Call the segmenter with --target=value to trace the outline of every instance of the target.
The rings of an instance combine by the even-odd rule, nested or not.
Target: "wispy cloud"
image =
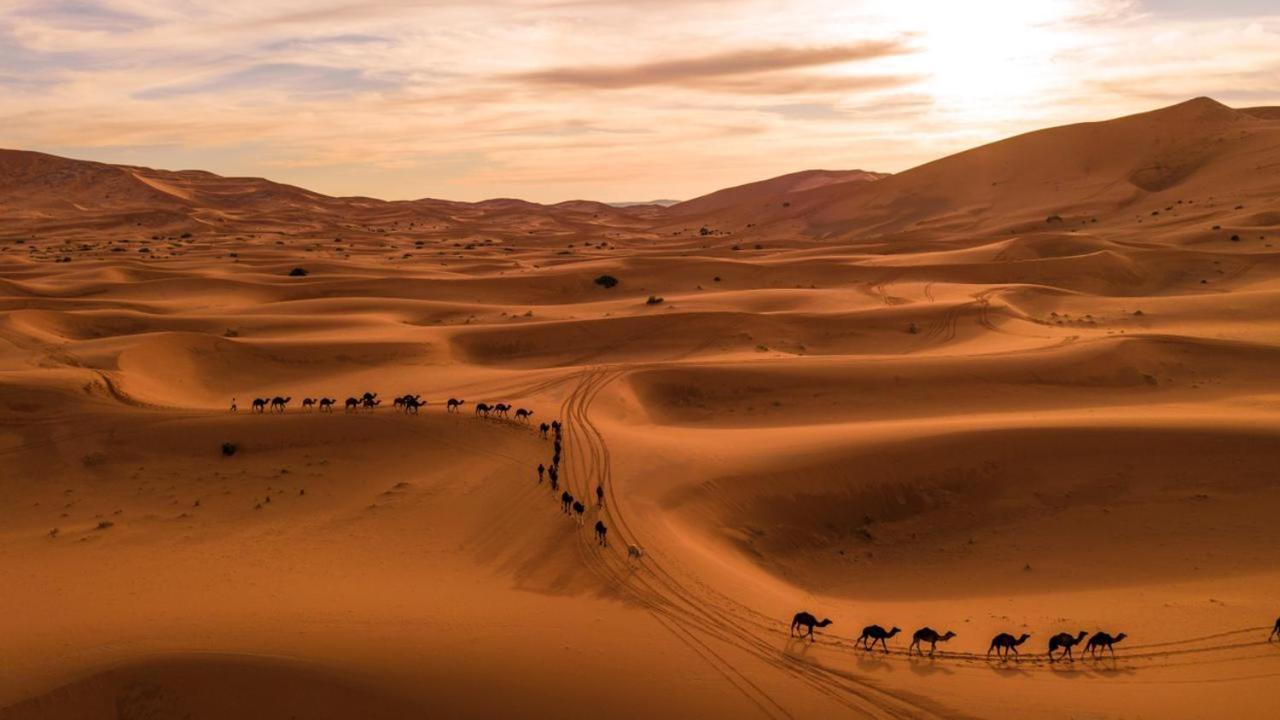
[[[146,100],[153,100],[200,94],[231,94],[243,91],[280,93],[291,98],[343,95],[392,89],[400,85],[390,73],[374,74],[361,69],[290,63],[268,63],[254,65],[200,80],[146,89],[135,93],[133,97]]]
[[[628,66],[608,67],[562,67],[518,74],[513,78],[531,82],[605,89],[627,88],[648,85],[688,85],[705,83],[708,79],[777,72],[794,69],[860,61],[906,53],[910,50],[903,41],[895,40],[868,41],[835,47],[786,47],[737,50],[693,58],[656,61]]]

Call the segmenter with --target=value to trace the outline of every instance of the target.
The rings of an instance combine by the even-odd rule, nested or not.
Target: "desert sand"
[[[1131,718],[1273,717],[1280,713],[1280,646],[1267,641],[1280,600],[1280,109],[1233,109],[1203,97],[1137,116],[1049,129],[966,151],[901,173],[810,171],[718,192],[670,207],[334,198],[263,180],[117,166],[0,150],[0,442],[6,484],[0,538],[0,718],[400,718],[404,717]],[[1049,636],[1080,631],[1127,634],[1103,660],[1046,661]],[[537,424],[564,422],[561,487],[588,504],[580,527],[534,470],[553,455]],[[913,630],[955,631],[933,658],[907,656]],[[810,641],[788,638],[792,615],[802,610],[833,620]],[[1029,633],[1016,661],[985,658],[993,635]],[[869,624],[902,628],[881,653],[854,646]],[[532,423],[475,415],[478,401],[532,409]],[[373,411],[344,412],[343,400],[370,391],[385,401]],[[428,401],[417,415],[395,411],[389,400],[408,392]],[[286,412],[251,412],[253,398],[290,397]],[[303,411],[304,397],[337,398],[335,413]],[[609,530],[602,548],[591,529],[598,520]]]

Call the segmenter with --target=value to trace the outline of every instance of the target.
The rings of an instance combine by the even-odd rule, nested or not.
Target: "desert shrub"
[[[602,275],[594,278],[594,283],[604,288],[609,289],[617,286],[619,282],[618,279],[610,275]]]
[[[107,520],[101,520],[97,525],[97,530],[105,530],[110,528],[114,526],[114,522]]]
[[[308,275],[308,271],[304,268],[300,267],[295,267],[289,271],[288,275],[291,277],[304,277]]]
[[[646,301],[646,305],[655,305],[660,304],[665,301],[662,297],[651,295]]]
[[[1045,222],[1048,224],[1062,223],[1063,221],[1062,216],[1054,214],[1047,217]]]
[[[229,457],[235,455],[238,450],[238,448],[236,444],[229,442],[224,442],[221,447],[221,451],[224,456]]]

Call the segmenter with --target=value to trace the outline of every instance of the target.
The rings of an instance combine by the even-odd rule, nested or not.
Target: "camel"
[[[285,412],[286,406],[291,400],[291,396],[285,397],[276,396],[276,397],[272,399],[271,404],[272,411],[281,413]]]
[[[1268,642],[1270,642],[1277,637],[1280,636],[1280,618],[1277,618],[1274,628],[1269,638]]]
[[[1077,636],[1073,636],[1068,633],[1059,633],[1051,637],[1048,644],[1048,658],[1051,663],[1055,661],[1054,652],[1058,650],[1063,650],[1062,655],[1057,659],[1069,659],[1074,661],[1073,652],[1073,647],[1083,641],[1088,634],[1087,631],[1080,631]]]
[[[562,426],[559,420],[555,420],[551,422],[551,427],[557,436],[558,440],[562,430]]]
[[[572,505],[572,509],[580,526],[583,525],[584,521],[585,506],[579,501],[575,500]]]
[[[1128,636],[1122,632],[1114,636],[1104,632],[1096,632],[1088,641],[1086,645],[1085,651],[1090,652],[1091,656],[1096,658],[1099,652],[1103,649],[1109,650],[1114,658],[1114,643],[1122,641]]]
[[[571,507],[574,500],[573,496],[566,490],[561,495],[562,512],[568,515],[571,511]]]
[[[498,403],[493,405],[491,409],[494,414],[500,417],[506,417],[511,408],[510,404]]]
[[[449,398],[446,404],[448,412],[455,412],[461,405],[465,404],[465,400],[453,398]]]
[[[596,489],[597,503],[597,507],[602,509],[604,506],[604,501],[605,493],[603,485],[598,485]]]
[[[233,397],[230,406],[230,412],[234,413],[238,413],[238,408],[236,398]],[[545,438],[545,431],[544,436]]]
[[[553,454],[558,455],[561,453],[562,447],[561,441],[558,437],[553,444]]]
[[[427,405],[427,402],[419,400],[419,396],[415,396],[413,397],[406,397],[403,404],[404,413],[418,414],[420,408]]]
[[[815,616],[807,612],[802,611],[795,614],[791,626],[790,631],[791,637],[797,637],[797,629],[803,627],[807,629],[807,633],[803,632],[799,633],[798,637],[802,638],[806,636],[810,637],[811,642],[816,642],[814,635],[814,631],[815,627],[825,628],[833,623],[830,619],[825,619],[818,621]]]
[[[475,405],[475,414],[478,416],[483,416],[487,417],[491,411],[491,407],[487,404],[482,402]]]
[[[398,410],[403,408],[405,401],[410,396],[407,395],[403,396],[397,396],[393,401],[393,407]]]
[[[956,633],[949,631],[941,635],[936,631],[928,627],[924,627],[914,632],[912,642],[908,648],[908,655],[910,655],[913,648],[922,655],[924,655],[919,645],[923,642],[930,642],[931,645],[930,658],[935,654],[937,642],[945,642],[955,637]]]
[[[524,422],[528,422],[530,418],[534,413],[534,411],[523,408],[518,408],[515,412],[516,419]]]
[[[313,411],[318,399],[307,397],[302,400],[301,407],[306,411]]]
[[[360,399],[364,402],[371,402],[377,399],[378,394],[371,392],[364,392]]]
[[[1004,651],[1003,657],[1007,658],[1011,650],[1016,657],[1018,654],[1017,647],[1025,642],[1031,635],[1024,633],[1018,638],[1014,638],[1011,634],[1005,633],[1000,633],[993,638],[987,654],[988,659],[990,657],[992,650],[996,651],[997,657],[1001,657],[1001,650]]]
[[[360,400],[354,397],[348,397],[345,402],[345,411],[350,412],[356,410],[360,406],[361,402]]]
[[[367,410],[372,411],[376,408],[375,407],[381,403],[381,400],[376,400],[366,396],[368,395],[367,393],[361,404],[361,407]]]
[[[264,412],[269,401],[265,398],[256,398],[252,401],[251,408],[251,412]]]
[[[645,552],[642,547],[635,545],[628,545],[627,551],[629,560],[639,560],[643,559]]]
[[[548,475],[550,487],[553,492],[558,490],[558,468],[554,464],[548,471]]]
[[[547,438],[550,427],[547,423],[542,422],[539,427],[540,434],[543,439]],[[233,400],[233,408],[234,406],[234,398]]]
[[[332,412],[333,405],[336,404],[336,399],[330,398],[323,398],[322,396],[318,403],[320,411],[325,412]]]
[[[544,465],[540,463],[537,468],[538,478],[539,478],[538,483],[541,484],[543,480],[546,469]]]
[[[600,546],[607,547],[607,528],[603,522],[603,521],[598,520],[595,525],[594,529]]]
[[[884,628],[878,625],[871,625],[864,628],[861,635],[854,643],[861,642],[866,650],[872,650],[878,641],[881,645],[887,655],[887,639],[891,638],[902,631],[896,626],[886,632]],[[866,645],[869,639],[871,645]]]

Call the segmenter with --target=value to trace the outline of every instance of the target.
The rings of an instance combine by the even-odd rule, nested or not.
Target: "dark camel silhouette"
[[[887,632],[883,627],[876,625],[871,625],[864,628],[861,635],[854,644],[862,643],[865,649],[872,650],[877,642],[881,644],[884,651],[887,655],[887,639],[891,638],[902,631],[896,626]]]
[[[530,418],[534,413],[534,411],[523,408],[520,408],[515,411],[515,415],[516,419],[521,421],[528,422]]]
[[[336,404],[336,399],[330,398],[321,398],[318,402],[320,411],[325,412],[332,412],[333,405]]]
[[[359,408],[361,402],[358,398],[352,397],[348,397],[345,402],[345,411],[350,412],[355,410]]]
[[[538,478],[538,482],[540,485],[543,481],[546,468],[543,464],[539,464],[537,468]]]
[[[364,402],[371,402],[377,399],[378,395],[377,393],[370,392],[366,392],[362,394],[360,399]]]
[[[551,424],[551,428],[555,433],[558,440],[562,430],[562,426],[559,420],[554,420]]]
[[[599,545],[603,547],[607,547],[607,529],[605,525],[602,521],[598,520],[594,527]]]
[[[798,637],[802,638],[806,636],[810,637],[811,642],[816,642],[814,635],[814,631],[815,627],[824,628],[832,624],[831,619],[825,619],[818,621],[815,616],[807,612],[802,611],[795,614],[791,626],[790,631],[791,637],[797,637],[797,630],[802,627],[806,628],[807,632],[800,632]]]
[[[236,398],[233,397],[230,406],[230,412],[234,413],[238,412],[238,408]],[[545,430],[543,434],[545,438]],[[545,428],[545,423],[544,426]]]
[[[447,411],[450,412],[455,412],[461,405],[465,404],[465,400],[453,398],[449,398],[446,403]]]
[[[286,406],[291,400],[291,396],[285,397],[275,396],[271,402],[271,407],[273,411],[282,413],[285,412]]]
[[[402,409],[404,405],[407,398],[412,397],[408,395],[403,396],[397,396],[393,401],[393,405],[394,409]]]
[[[264,412],[269,401],[267,398],[254,398],[251,404],[251,412]]]
[[[494,404],[491,409],[494,415],[505,418],[512,407],[508,404],[502,403]]]
[[[1277,618],[1276,622],[1268,641],[1271,641],[1278,636],[1280,636],[1280,618]]]
[[[603,508],[604,506],[605,491],[604,490],[603,485],[598,485],[596,489],[597,505],[598,508]]]
[[[553,454],[558,456],[561,452],[562,448],[561,440],[557,437],[553,444]]]
[[[1073,647],[1083,641],[1088,634],[1087,631],[1081,630],[1075,637],[1067,633],[1060,633],[1053,636],[1049,639],[1048,648],[1048,657],[1050,662],[1055,662],[1054,651],[1063,650],[1062,654],[1058,659],[1069,659],[1074,661],[1073,652]]]
[[[367,410],[372,411],[381,403],[381,400],[376,400],[366,396],[361,403],[361,407]]]
[[[420,408],[426,406],[428,402],[419,400],[418,396],[405,398],[403,405],[404,412],[407,413],[417,414]]]
[[[543,439],[546,439],[551,426],[544,422],[540,424],[539,429],[541,435]],[[233,400],[233,408],[234,406],[234,398]]]
[[[487,417],[491,411],[491,407],[487,404],[482,402],[475,405],[475,414],[479,416],[483,416]]]
[[[1011,650],[1016,657],[1018,654],[1017,647],[1024,643],[1031,635],[1024,633],[1018,638],[1014,638],[1011,634],[1005,633],[1000,633],[993,638],[987,654],[988,659],[990,657],[992,650],[996,651],[997,657],[1002,657],[1001,652],[1003,649],[1003,657],[1007,658]]]
[[[584,521],[585,506],[579,501],[575,500],[572,505],[572,509],[580,526],[583,525]]]
[[[1085,651],[1089,652],[1091,656],[1096,658],[1099,652],[1103,650],[1109,650],[1114,658],[1114,643],[1122,641],[1128,636],[1122,632],[1114,636],[1104,632],[1096,632],[1088,641],[1086,645]]]
[[[908,648],[908,655],[910,655],[913,648],[923,656],[923,652],[919,645],[923,642],[929,642],[931,645],[929,656],[933,656],[936,650],[937,643],[942,642],[946,642],[955,637],[956,633],[948,630],[945,634],[941,634],[929,627],[924,627],[914,632],[912,641]]]
[[[554,491],[558,490],[558,468],[554,465],[548,469],[548,476],[551,490]]]
[[[568,515],[571,511],[571,507],[574,500],[573,496],[566,490],[561,494],[562,512]]]
[[[313,411],[318,400],[315,398],[307,397],[302,400],[301,406],[304,410],[309,411]]]

